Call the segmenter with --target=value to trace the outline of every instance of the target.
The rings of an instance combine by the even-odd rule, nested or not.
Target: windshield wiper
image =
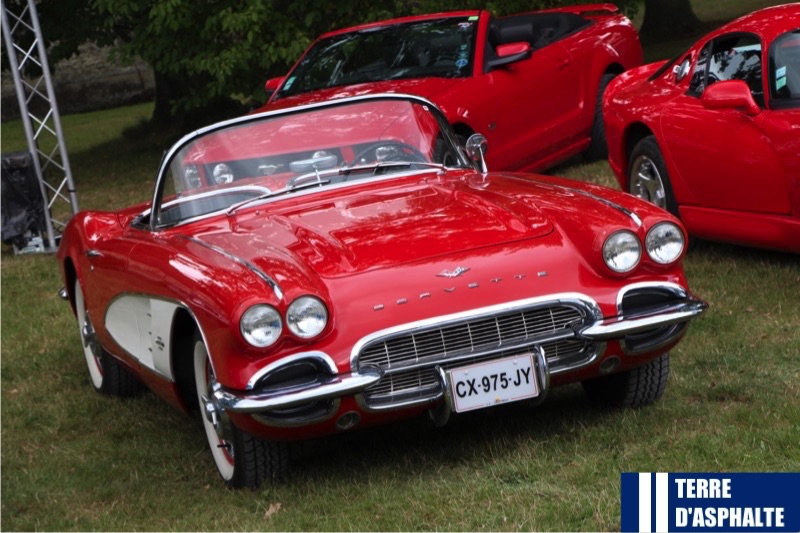
[[[357,172],[371,171],[374,176],[380,174],[385,170],[396,168],[406,168],[415,165],[436,169],[443,172],[447,171],[447,167],[443,164],[423,161],[393,161],[391,162],[384,162],[373,164],[367,164],[355,166],[350,166],[339,170],[339,174],[344,175],[349,175],[350,173]]]

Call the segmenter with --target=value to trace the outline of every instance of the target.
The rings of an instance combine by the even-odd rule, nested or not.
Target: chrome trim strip
[[[621,212],[627,216],[640,228],[643,224],[643,223],[639,216],[635,213],[626,208],[607,199],[599,196],[587,191],[579,189],[571,189],[578,193],[582,194],[608,206]]]
[[[665,309],[651,313],[644,313],[628,316],[620,316],[601,320],[578,331],[578,336],[592,340],[606,340],[621,337],[625,335],[637,333],[651,329],[687,321],[705,312],[708,306],[705,302],[689,296],[685,301],[673,304]]]
[[[380,330],[364,337],[355,343],[351,352],[350,360],[351,368],[358,368],[358,356],[365,345],[379,338],[397,335],[403,333],[410,333],[430,327],[443,327],[449,324],[485,315],[490,316],[500,312],[512,312],[524,309],[536,304],[545,303],[553,303],[576,304],[588,310],[598,321],[602,319],[602,313],[597,302],[588,296],[580,293],[559,293],[544,296],[536,297],[504,303],[447,315],[438,316]]]
[[[311,402],[332,399],[360,393],[368,387],[378,382],[383,375],[380,369],[373,367],[368,367],[360,371],[325,377],[320,383],[265,392],[244,392],[218,387],[213,393],[214,402],[227,411],[235,413],[254,413],[278,409],[285,409]]]
[[[246,390],[253,390],[258,381],[268,374],[285,366],[307,359],[311,359],[323,364],[331,374],[338,374],[338,369],[333,360],[328,354],[320,351],[312,351],[308,352],[303,352],[282,358],[264,367],[250,377],[246,386]]]
[[[688,297],[688,291],[676,283],[668,282],[641,282],[628,285],[622,288],[619,292],[617,298],[616,306],[618,314],[622,316],[622,302],[627,293],[633,290],[644,289],[661,289],[673,293],[676,297],[684,299]]]
[[[220,247],[206,242],[198,238],[185,235],[178,236],[205,247],[241,265],[251,271],[269,286],[273,291],[275,295],[279,300],[283,300],[283,292],[279,285],[275,280],[252,263],[229,252]]]

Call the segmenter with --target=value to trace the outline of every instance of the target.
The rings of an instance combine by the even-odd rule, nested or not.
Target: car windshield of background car
[[[337,35],[318,41],[286,79],[277,96],[282,97],[325,88],[388,80],[433,77],[456,78],[470,76],[473,62],[477,17],[449,17],[445,18],[400,24],[395,24]]]

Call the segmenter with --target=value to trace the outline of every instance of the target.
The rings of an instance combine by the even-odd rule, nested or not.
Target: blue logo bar
[[[800,473],[621,473],[621,532],[777,532],[800,531]]]

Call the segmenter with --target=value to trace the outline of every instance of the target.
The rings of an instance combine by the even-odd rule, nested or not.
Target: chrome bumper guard
[[[576,334],[581,337],[597,341],[609,340],[687,321],[705,312],[709,305],[703,301],[690,296],[683,300],[652,312],[637,313],[633,315],[610,318],[598,321],[590,325],[577,330]]]
[[[247,392],[231,391],[220,386],[216,387],[213,393],[213,401],[220,407],[231,413],[253,413],[290,408],[316,401],[332,399],[357,394],[380,380],[384,373],[379,368],[367,367],[358,372],[352,372],[339,375],[324,376],[314,383],[293,388],[286,388],[272,391],[260,392]]]

